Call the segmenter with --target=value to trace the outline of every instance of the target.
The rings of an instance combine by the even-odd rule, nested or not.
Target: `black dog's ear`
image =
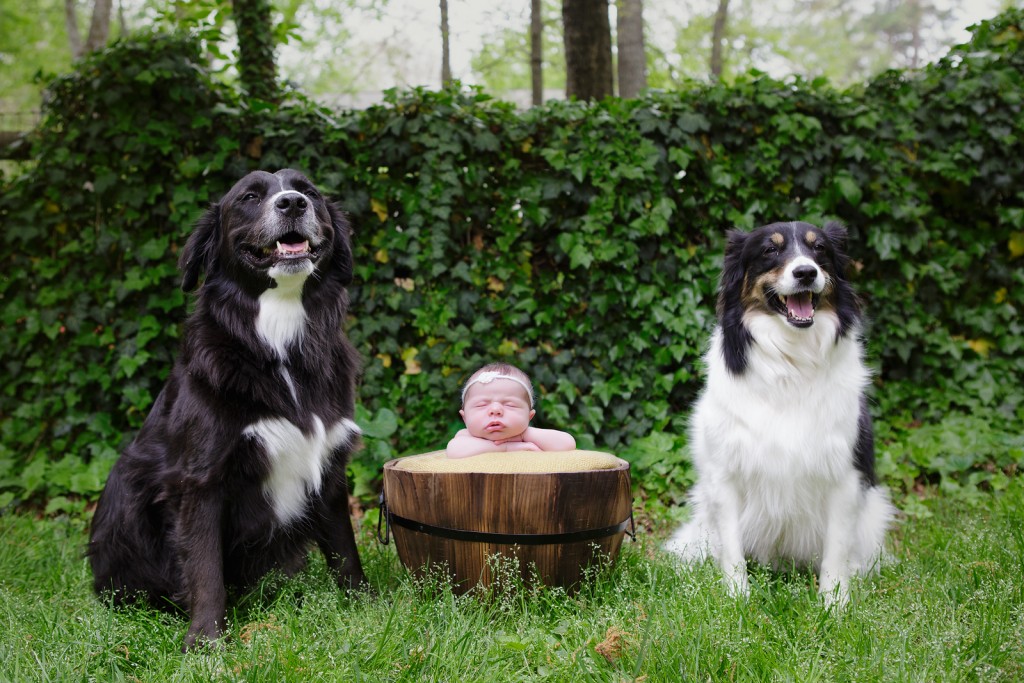
[[[220,229],[220,212],[219,205],[213,203],[197,222],[180,255],[179,262],[179,269],[183,272],[181,288],[187,292],[193,290],[197,286],[200,276],[204,271],[208,273],[212,270],[216,252],[216,246]]]
[[[340,282],[346,286],[352,283],[354,271],[354,261],[351,242],[353,231],[345,213],[332,202],[327,201],[326,205],[335,235],[335,252],[333,257],[338,270]]]

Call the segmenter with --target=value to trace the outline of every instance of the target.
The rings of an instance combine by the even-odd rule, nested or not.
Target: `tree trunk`
[[[447,86],[452,82],[452,75],[450,61],[448,6],[448,0],[440,0],[441,24],[442,52],[442,67],[441,80],[443,88]]]
[[[909,0],[908,4],[911,8],[908,13],[910,17],[911,24],[910,28],[911,36],[910,51],[911,49],[910,67],[917,70],[921,65],[920,54],[922,43],[921,31],[923,18],[923,13],[920,0]]]
[[[85,52],[93,52],[101,49],[107,44],[111,19],[112,0],[95,0],[91,20],[89,32],[84,48]]]
[[[102,49],[108,41],[112,10],[113,0],[94,0],[90,23],[89,32],[84,44],[79,26],[76,0],[65,0],[64,4],[65,14],[65,24],[72,58],[77,59],[88,53]]]
[[[530,23],[530,63],[532,98],[532,104],[537,107],[543,103],[543,31],[542,0],[531,0]]]
[[[611,32],[608,11],[608,0],[563,0],[562,7],[567,78],[566,93],[568,98],[587,99],[599,99],[613,95],[613,75],[611,49]]]
[[[617,67],[619,96],[625,98],[636,98],[647,86],[646,71],[646,62],[643,27],[643,0],[617,0],[617,31],[618,63]]]
[[[270,0],[232,0],[233,16],[237,29],[239,49],[239,75],[242,87],[249,97],[271,102],[279,101],[280,93],[277,82]]]
[[[65,0],[65,16],[66,32],[68,36],[69,44],[73,60],[81,57],[83,53],[83,48],[78,23],[75,0]]]
[[[712,76],[715,80],[719,80],[722,74],[724,62],[723,57],[723,46],[725,33],[727,22],[729,0],[719,0],[718,8],[715,15],[712,39],[712,50],[710,64],[710,71]]]

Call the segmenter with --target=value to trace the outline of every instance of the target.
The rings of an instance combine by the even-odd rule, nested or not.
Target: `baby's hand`
[[[523,441],[512,442],[510,441],[505,444],[506,451],[541,451],[542,449],[533,442]]]

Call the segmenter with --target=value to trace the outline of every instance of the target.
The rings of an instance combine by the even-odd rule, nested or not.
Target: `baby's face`
[[[460,411],[470,435],[494,441],[507,440],[518,436],[526,430],[535,412],[531,409],[529,398],[525,389],[516,382],[498,377],[486,384],[472,384],[466,394],[463,407]]]

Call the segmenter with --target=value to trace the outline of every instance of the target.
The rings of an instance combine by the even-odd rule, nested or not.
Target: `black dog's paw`
[[[193,620],[185,637],[182,649],[183,653],[205,649],[219,649],[223,647],[222,632],[216,620],[209,620],[203,623]]]
[[[377,595],[363,572],[341,572],[337,577],[337,584],[342,591],[362,594],[372,596]]]

